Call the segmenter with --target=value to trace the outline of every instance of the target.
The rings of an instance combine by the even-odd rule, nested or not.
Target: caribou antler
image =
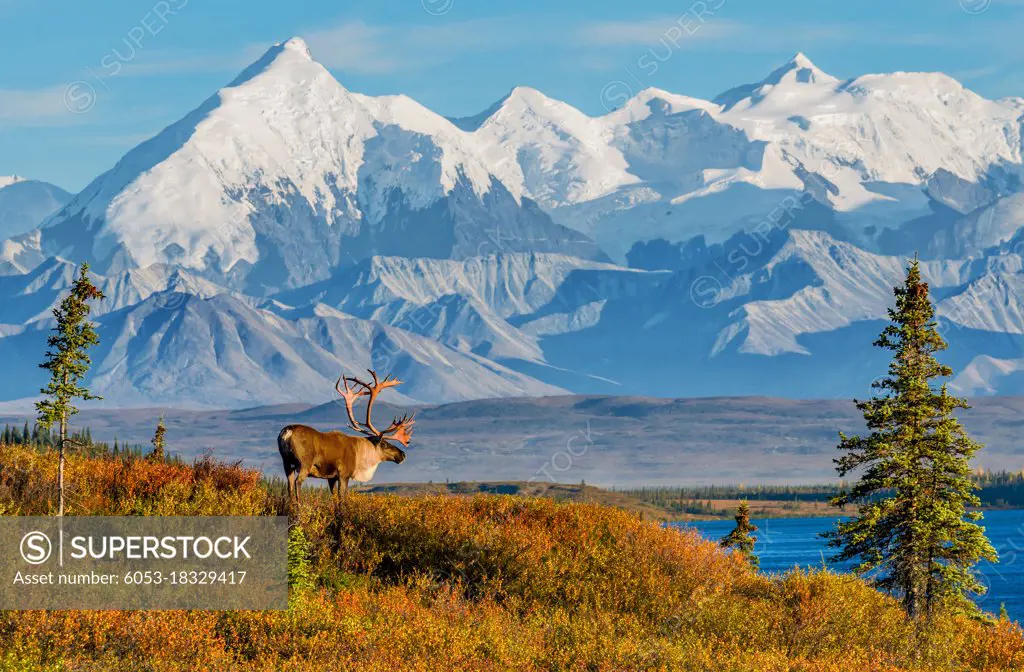
[[[366,433],[361,427],[355,418],[353,406],[356,400],[360,397],[368,394],[367,390],[358,391],[354,390],[349,387],[349,379],[343,376],[336,381],[336,390],[345,403],[350,428],[354,430]],[[341,388],[343,382],[344,384],[344,389]]]
[[[377,429],[372,422],[372,409],[376,398],[382,390],[399,385],[403,382],[388,375],[381,381],[375,371],[367,369],[372,379],[372,384],[364,382],[354,377],[341,376],[336,384],[336,390],[345,402],[347,412],[351,428],[373,438],[381,439],[386,437],[407,446],[411,439],[412,427],[415,422],[415,418],[406,415],[401,418],[397,418],[383,431]],[[356,400],[363,396],[368,396],[366,419],[364,423],[359,423],[355,418],[353,407]],[[361,390],[355,390],[349,387],[349,381],[361,387]],[[344,382],[344,389],[340,388]]]
[[[403,415],[402,418],[396,418],[386,430],[382,433],[390,439],[400,443],[404,446],[408,446],[412,433],[415,422],[415,416]]]
[[[364,390],[357,396],[370,396],[367,403],[366,420],[362,425],[368,432],[364,430],[364,432],[374,436],[381,436],[384,434],[374,426],[372,422],[372,409],[375,401],[380,392],[385,389],[399,385],[402,382],[387,375],[383,381],[380,381],[375,371],[368,369],[368,373],[372,376],[373,383],[369,384],[354,377],[346,378],[346,382],[350,381],[364,388]]]

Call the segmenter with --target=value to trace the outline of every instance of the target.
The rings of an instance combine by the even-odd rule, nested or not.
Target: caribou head
[[[383,430],[377,430],[372,421],[372,411],[374,402],[382,390],[402,384],[399,380],[387,375],[382,382],[373,370],[368,370],[373,383],[366,383],[354,377],[341,376],[336,384],[335,389],[345,404],[350,428],[362,434],[382,448],[386,460],[401,463],[406,457],[406,452],[393,444],[398,443],[407,448],[409,444],[415,419],[408,415],[396,418]],[[361,396],[368,396],[365,422],[360,423],[356,418],[354,412],[354,404]],[[351,388],[350,383],[357,385],[358,389]]]

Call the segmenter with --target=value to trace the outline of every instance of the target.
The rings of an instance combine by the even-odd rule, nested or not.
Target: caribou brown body
[[[401,463],[407,455],[395,443],[408,446],[415,420],[407,416],[396,418],[385,430],[379,430],[373,425],[371,417],[373,404],[379,392],[402,382],[388,377],[380,382],[375,372],[370,371],[373,383],[365,383],[355,378],[339,377],[336,389],[345,403],[350,427],[363,436],[350,436],[337,431],[323,432],[304,425],[288,425],[278,435],[278,445],[288,483],[289,497],[296,500],[303,481],[309,477],[326,479],[332,492],[336,495],[347,491],[349,480],[364,482],[371,480],[380,463],[386,461]],[[361,396],[368,396],[366,422],[360,423],[355,419],[353,404]],[[359,388],[351,389],[348,382],[356,384]]]
[[[349,479],[364,483],[371,480],[379,464],[384,461],[400,463],[406,458],[403,450],[384,441],[376,443],[369,438],[350,436],[337,431],[322,432],[304,425],[289,425],[282,429],[278,438],[278,444],[288,481],[289,496],[296,497],[303,481],[308,477],[326,479],[332,492],[337,494],[339,486],[347,491]]]

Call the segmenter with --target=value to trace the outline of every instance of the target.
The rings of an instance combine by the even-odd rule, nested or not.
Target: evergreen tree
[[[12,444],[10,433],[10,428],[6,423],[5,425],[2,436],[0,440],[3,444],[8,445]]]
[[[27,445],[31,445],[31,436],[28,421],[25,421],[22,433],[22,442]]]
[[[40,391],[47,397],[36,403],[40,424],[48,430],[58,422],[60,433],[58,444],[59,461],[58,466],[58,516],[62,516],[64,509],[64,482],[65,450],[70,441],[67,431],[69,418],[78,413],[78,409],[72,403],[74,399],[90,400],[100,398],[91,394],[82,383],[91,363],[87,350],[99,343],[98,336],[88,318],[91,308],[89,301],[103,298],[102,292],[93,285],[88,275],[88,264],[83,264],[69,294],[53,312],[56,324],[48,341],[46,360],[40,367],[50,372],[50,382]]]
[[[290,528],[287,549],[288,584],[290,591],[301,592],[315,585],[315,577],[310,565],[311,545],[301,525],[295,523]]]
[[[745,557],[752,567],[759,568],[759,559],[754,551],[755,539],[752,533],[759,529],[750,522],[748,501],[742,500],[739,505],[735,516],[736,526],[732,531],[720,540],[720,545],[724,548],[732,549]]]
[[[833,506],[857,505],[857,514],[825,535],[831,546],[840,549],[833,562],[855,560],[855,572],[872,576],[878,587],[899,597],[909,617],[928,617],[938,602],[949,598],[971,612],[977,608],[966,598],[968,593],[984,593],[973,568],[981,558],[997,562],[997,556],[978,521],[982,515],[965,509],[979,504],[968,463],[981,446],[969,438],[953,414],[956,410],[969,408],[965,400],[950,396],[944,383],[936,389],[933,380],[950,376],[953,370],[935,360],[934,354],[948,347],[936,328],[927,284],[922,282],[917,259],[909,267],[904,284],[895,288],[896,307],[889,310],[890,322],[874,345],[895,352],[886,376],[872,385],[879,391],[868,401],[856,402],[871,433],[865,437],[840,435],[842,456],[834,461],[841,478],[857,469],[861,479],[832,499]]]
[[[165,458],[164,450],[165,448],[165,436],[166,430],[163,415],[159,419],[154,436],[151,441],[154,448],[150,456],[152,460],[163,462]]]

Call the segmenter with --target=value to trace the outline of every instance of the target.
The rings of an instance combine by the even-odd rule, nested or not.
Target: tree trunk
[[[62,517],[64,513],[64,479],[65,457],[65,448],[67,433],[67,423],[66,414],[61,415],[60,428],[59,456],[58,475],[58,516]]]

